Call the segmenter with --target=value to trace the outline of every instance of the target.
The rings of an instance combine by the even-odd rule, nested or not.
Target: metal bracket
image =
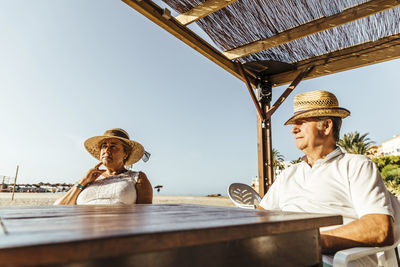
[[[257,100],[262,104],[267,104],[271,102],[272,98],[272,83],[269,82],[268,79],[262,78],[264,77],[259,77],[258,79],[256,92],[257,96]]]
[[[168,20],[170,20],[172,18],[171,11],[169,9],[165,8],[163,10],[162,17]]]

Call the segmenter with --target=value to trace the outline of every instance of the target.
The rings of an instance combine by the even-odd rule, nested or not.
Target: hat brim
[[[113,138],[118,139],[125,142],[125,143],[131,147],[132,151],[127,160],[124,164],[127,166],[131,165],[137,162],[142,158],[144,154],[144,150],[143,146],[139,143],[135,141],[120,137],[116,136],[96,136],[88,139],[84,142],[84,145],[87,151],[95,158],[99,160],[100,160],[100,150],[99,143],[107,139]]]
[[[304,111],[297,113],[290,118],[289,120],[284,123],[284,125],[287,125],[294,124],[295,121],[299,119],[317,117],[323,117],[327,116],[345,118],[349,116],[351,112],[344,108],[315,108],[317,109],[312,109]]]

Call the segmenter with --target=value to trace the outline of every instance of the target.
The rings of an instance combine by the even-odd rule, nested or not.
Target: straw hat
[[[131,147],[131,152],[125,164],[126,165],[132,165],[138,161],[142,158],[144,154],[144,150],[143,146],[139,143],[135,141],[129,139],[128,133],[122,129],[118,128],[114,128],[106,131],[102,136],[98,136],[92,137],[88,139],[83,143],[87,151],[94,157],[100,161],[100,143],[106,139],[113,138],[119,139],[129,146]]]
[[[294,114],[284,125],[293,124],[295,120],[304,118],[317,117],[323,117],[327,116],[344,118],[350,115],[350,111],[344,108],[339,107],[337,99],[335,95],[329,92],[325,91],[318,90],[300,94],[295,96],[294,101]]]

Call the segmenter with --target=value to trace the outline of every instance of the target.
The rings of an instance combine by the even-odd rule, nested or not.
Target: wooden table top
[[[107,205],[85,206],[48,206],[26,207],[6,207],[0,209],[0,262],[6,259],[30,256],[40,258],[46,256],[51,262],[51,257],[61,257],[67,251],[71,251],[73,259],[81,259],[93,255],[98,255],[110,257],[132,253],[139,253],[219,242],[312,229],[342,223],[342,217],[338,215],[329,215],[241,209],[222,207],[178,204],[158,205],[111,206]],[[70,255],[67,260],[72,260]]]

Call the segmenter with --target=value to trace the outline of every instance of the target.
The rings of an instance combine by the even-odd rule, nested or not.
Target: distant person
[[[122,129],[115,128],[106,131],[103,136],[97,136],[87,139],[84,143],[86,150],[94,157],[100,161],[96,166],[88,171],[83,178],[64,195],[55,202],[54,205],[95,204],[151,204],[153,196],[152,186],[144,173],[128,170],[124,167],[134,164],[142,158],[145,152],[143,146],[137,142],[129,139],[128,133]],[[105,169],[100,169],[100,165],[104,165]]]
[[[355,247],[385,246],[392,245],[395,239],[394,230],[394,207],[396,211],[400,203],[386,189],[381,176],[375,164],[367,156],[344,153],[337,145],[342,119],[351,114],[347,109],[339,107],[336,96],[329,92],[323,91],[313,91],[297,95],[294,100],[294,114],[284,125],[291,124],[297,148],[303,151],[305,155],[300,163],[295,164],[284,170],[277,178],[262,200],[260,204],[264,209],[315,213],[338,214],[343,216],[345,225],[321,232],[321,240],[322,252],[326,254],[332,254],[340,250]],[[376,257],[365,257],[358,261],[356,266],[377,266]],[[324,261],[329,264],[331,259],[324,255]]]

